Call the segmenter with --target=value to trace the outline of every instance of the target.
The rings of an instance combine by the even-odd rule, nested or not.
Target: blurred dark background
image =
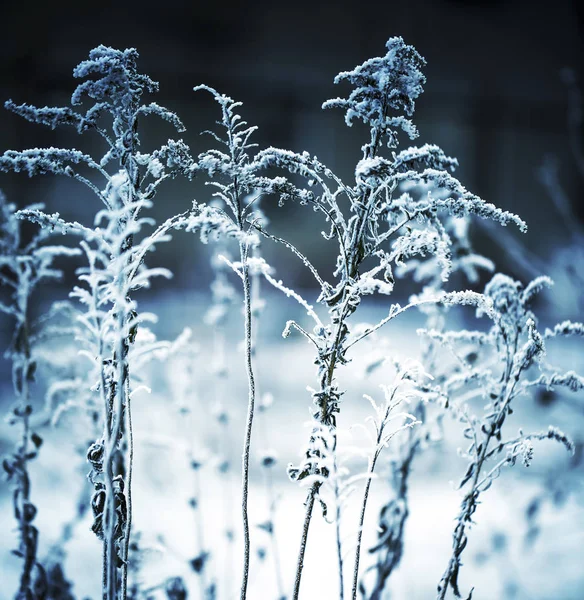
[[[314,153],[349,182],[367,132],[358,124],[348,130],[339,111],[320,111],[322,101],[346,92],[333,86],[333,76],[383,52],[386,38],[399,34],[428,60],[426,91],[418,101],[415,119],[422,136],[415,143],[434,142],[460,161],[459,177],[465,186],[488,201],[520,214],[531,227],[527,235],[509,231],[537,256],[546,257],[565,241],[565,225],[535,173],[547,154],[557,157],[561,183],[579,222],[583,217],[582,186],[570,148],[567,120],[569,92],[559,73],[568,66],[579,80],[582,73],[584,12],[578,3],[562,0],[556,2],[455,0],[392,2],[199,2],[181,3],[170,0],[162,3],[134,2],[92,4],[77,2],[44,3],[4,2],[0,8],[0,98],[43,105],[67,105],[75,83],[71,70],[99,43],[121,48],[133,46],[139,50],[141,70],[160,82],[160,93],[153,100],[177,112],[188,127],[184,137],[196,155],[212,141],[197,134],[211,127],[219,114],[209,95],[191,92],[193,86],[204,82],[243,102],[243,117],[260,127],[256,140],[261,146],[273,145]],[[78,183],[64,178],[48,177],[31,180],[21,175],[0,175],[0,186],[15,203],[45,202],[51,211],[58,210],[64,217],[87,220],[96,210],[95,200]],[[0,148],[10,149],[52,145],[75,146],[88,150],[99,140],[81,139],[72,131],[51,131],[0,109]],[[191,287],[207,272],[208,259],[195,240],[184,235],[160,250],[155,260],[171,266],[176,275],[170,286]],[[306,252],[316,252],[325,273],[333,270],[314,213],[289,206],[274,226],[282,234],[292,236]],[[186,208],[194,196],[201,202],[208,198],[208,187],[176,182],[160,190],[155,212],[162,218]],[[479,228],[473,235],[479,250],[494,258],[501,269],[521,277],[528,276],[506,252]],[[153,117],[142,122],[143,147],[152,147],[177,134]],[[285,264],[287,282],[301,287],[310,283],[294,258]],[[270,248],[277,266],[288,259],[284,248]],[[279,210],[267,202],[267,213]]]

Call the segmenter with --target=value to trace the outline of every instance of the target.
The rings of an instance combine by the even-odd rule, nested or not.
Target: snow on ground
[[[237,341],[241,336],[235,328],[226,349],[230,375],[224,387],[223,403],[229,407],[230,425],[225,430],[213,416],[216,380],[204,363],[209,361],[209,331],[195,319],[205,300],[177,298],[161,304],[161,329],[175,336],[180,330],[172,315],[194,324],[194,338],[201,350],[194,360],[195,382],[188,385],[187,412],[176,397],[184,374],[184,362],[149,366],[152,395],[141,394],[134,399],[135,465],[133,484],[133,532],[140,532],[142,544],[147,548],[141,575],[146,586],[156,586],[168,576],[182,575],[189,584],[190,598],[199,599],[200,580],[187,563],[200,552],[196,515],[202,515],[204,545],[213,553],[207,575],[217,581],[220,600],[238,598],[241,554],[239,467],[247,393],[242,357]],[[565,477],[568,458],[548,447],[537,447],[534,464],[529,471],[518,465],[498,479],[480,504],[465,554],[461,583],[463,592],[475,586],[473,600],[581,600],[584,583],[584,495],[581,484],[560,506],[544,503],[540,519],[541,532],[532,547],[525,546],[525,509],[549,476]],[[286,594],[290,594],[304,513],[303,503],[306,490],[287,480],[284,466],[297,460],[307,439],[310,398],[306,385],[316,385],[310,347],[300,336],[280,339],[282,304],[262,324],[262,344],[256,358],[260,395],[269,391],[274,397],[274,406],[256,417],[250,501],[253,545],[249,600],[278,600],[269,535],[256,526],[268,519],[266,488],[257,462],[260,451],[274,448],[280,460],[274,471],[274,489],[278,499],[275,527],[278,551]],[[465,467],[456,453],[458,425],[447,421],[444,442],[432,448],[415,463],[410,492],[411,510],[405,537],[405,556],[390,585],[393,600],[426,600],[434,597],[436,585],[448,561],[453,523],[462,494],[453,487]],[[38,459],[32,465],[33,497],[40,511],[36,523],[41,532],[41,557],[58,537],[63,524],[72,517],[87,468],[76,449],[78,443],[88,441],[80,420],[71,414],[56,429],[44,432],[45,441]],[[317,508],[309,535],[301,597],[305,600],[339,600],[333,525],[326,524]],[[99,598],[101,571],[101,546],[90,530],[91,522],[88,514],[77,526],[68,548],[67,575],[74,581],[77,598]],[[363,423],[371,408],[362,393],[379,397],[381,376],[363,380],[365,351],[340,373],[341,387],[347,390],[338,426],[359,442],[359,432],[350,430],[352,423]],[[0,600],[13,597],[20,560],[8,553],[17,543],[7,485],[0,487]],[[584,418],[568,404],[559,404],[544,411],[527,399],[517,418],[526,429],[537,429],[555,422],[573,435],[582,429]],[[413,356],[417,353],[416,318],[406,316],[388,329],[389,351]],[[382,475],[373,482],[364,535],[364,550],[374,542],[376,513],[389,492]],[[349,587],[357,520],[358,490],[344,518],[345,580]],[[202,490],[196,511],[188,505],[195,492],[195,472],[189,467],[193,454],[204,463],[198,474]],[[4,451],[14,434],[5,424],[0,431]],[[220,476],[218,466],[226,456],[231,462],[231,470]],[[376,307],[366,316],[373,322],[384,312]],[[235,541],[229,544],[224,531],[234,526]],[[362,573],[371,562],[363,551]],[[263,562],[257,555],[260,548],[268,550]]]

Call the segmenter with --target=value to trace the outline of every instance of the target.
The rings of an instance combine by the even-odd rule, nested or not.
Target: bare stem
[[[246,369],[248,380],[248,407],[244,445],[242,457],[242,511],[244,542],[244,565],[240,599],[245,600],[247,596],[247,588],[249,576],[250,548],[250,540],[248,506],[249,476],[249,467],[251,440],[255,403],[255,382],[252,361],[252,321],[251,290],[247,256],[248,252],[244,242],[240,242],[240,255],[242,266],[242,275],[244,294],[246,365]]]
[[[298,600],[302,574],[304,563],[304,558],[308,534],[311,519],[314,505],[315,497],[318,490],[318,484],[314,483],[309,492],[306,502],[306,510],[301,540],[299,553],[297,561],[297,565],[293,595],[291,600]]]
[[[341,511],[341,507],[339,501],[339,487],[338,480],[335,478],[334,486],[335,498],[337,502],[336,506],[335,525],[336,545],[338,566],[339,578],[339,600],[344,600],[344,588],[343,565],[343,560],[340,525]],[[336,469],[336,455],[335,457],[335,471]]]
[[[356,600],[357,596],[358,579],[362,538],[365,514],[367,506],[372,477],[374,470],[378,453],[377,451],[373,457],[370,464],[362,502],[358,530],[353,573],[352,592],[352,599]]]

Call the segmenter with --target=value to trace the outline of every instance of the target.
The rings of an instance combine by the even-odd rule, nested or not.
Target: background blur
[[[357,123],[347,129],[340,111],[320,111],[321,102],[346,92],[333,86],[333,76],[385,51],[385,40],[399,34],[427,59],[425,92],[418,101],[414,121],[422,134],[414,144],[435,143],[460,160],[459,178],[468,189],[503,208],[519,214],[529,224],[528,234],[473,225],[472,239],[477,251],[493,259],[498,269],[525,281],[544,272],[557,281],[554,293],[545,295],[540,309],[545,321],[582,318],[584,255],[584,164],[579,113],[584,107],[576,95],[584,73],[584,10],[576,1],[450,0],[394,2],[200,2],[135,2],[89,4],[66,0],[56,3],[3,2],[0,6],[0,99],[50,106],[66,105],[75,86],[71,71],[97,44],[138,48],[140,71],[160,82],[160,93],[151,99],[177,112],[188,129],[183,135],[195,155],[208,147],[210,139],[198,136],[218,118],[217,107],[209,95],[192,93],[192,87],[203,82],[243,102],[242,116],[259,127],[255,141],[262,147],[272,145],[315,154],[349,183],[367,132]],[[485,504],[484,529],[477,528],[474,549],[469,553],[467,583],[477,583],[476,599],[578,600],[584,588],[584,513],[580,501],[569,500],[562,510],[550,509],[545,525],[548,542],[526,555],[522,550],[523,514],[540,481],[558,468],[551,457],[537,474],[517,488],[513,472]],[[453,451],[444,460],[425,464],[413,489],[412,527],[408,533],[412,549],[394,589],[394,599],[431,598],[450,545],[451,518],[456,512],[457,495],[446,483],[458,478],[460,466]],[[303,389],[314,380],[309,350],[300,342],[277,338],[294,305],[281,303],[267,311],[262,331],[270,357],[259,368],[266,373],[265,386],[276,398],[270,425],[278,431],[282,463],[293,462],[306,435],[299,424],[292,433],[281,424],[306,420],[309,396]],[[143,300],[143,308],[154,308],[161,316],[158,334],[171,337],[188,324],[204,349],[210,335],[199,317],[208,304],[209,252],[194,236],[180,235],[157,250],[155,261],[171,268],[175,279],[154,287]],[[165,498],[137,506],[138,518],[155,529],[175,529],[174,561],[193,552],[181,535],[180,511],[186,508],[180,467],[161,459],[158,452],[142,464],[144,488]],[[96,212],[95,201],[78,183],[64,178],[0,174],[0,189],[19,206],[39,201],[68,219],[86,221]],[[48,538],[68,519],[83,481],[74,464],[60,472],[53,466],[64,462],[48,442],[36,467]],[[64,129],[51,131],[0,109],[0,150],[60,146],[100,151],[99,142]],[[289,205],[281,209],[263,204],[278,234],[296,241],[324,273],[332,272],[332,256],[319,233],[322,226],[310,211]],[[584,400],[580,397],[549,407],[534,399],[524,406],[530,422],[557,423],[581,439]],[[78,594],[97,596],[99,548],[84,524],[71,561],[72,574],[78,573]],[[288,546],[281,550],[290,580],[303,494],[287,481],[281,467],[276,478],[283,497],[280,508]],[[204,185],[175,182],[159,190],[154,211],[162,219],[186,209],[193,199],[208,200]],[[269,258],[288,285],[301,290],[311,284],[300,264],[282,247],[269,246]],[[173,431],[174,421],[160,397],[151,399],[143,427]],[[152,147],[177,134],[154,118],[142,121],[143,146]],[[13,544],[10,505],[2,492],[0,528],[2,558]],[[11,598],[15,560],[0,558],[0,599]],[[335,598],[336,591],[307,570],[307,598]],[[8,363],[3,362],[1,411],[11,403]],[[511,531],[517,543],[505,542],[499,559],[487,560],[493,545],[502,550],[497,531]],[[190,431],[222,444],[205,420],[195,420]],[[218,479],[209,476],[209,507],[226,496]],[[44,299],[65,296],[73,281],[73,270],[60,287],[47,291]],[[243,375],[233,346],[233,383],[245,395]],[[8,346],[12,325],[4,316],[0,324],[1,347]],[[10,449],[15,434],[3,426],[0,437],[0,452]],[[583,366],[581,346],[574,345],[568,353],[575,366]],[[239,446],[234,444],[232,485],[237,486]],[[365,408],[348,411],[347,422],[365,417]],[[355,386],[355,397],[376,387],[373,382]],[[319,524],[313,538],[324,539],[332,534]],[[204,376],[197,393],[204,406],[207,391]],[[235,340],[241,334],[237,309],[232,324]],[[241,405],[233,427],[239,441]],[[416,289],[405,283],[398,301]],[[261,588],[253,599],[276,597]],[[517,502],[511,508],[506,502],[511,489]],[[57,431],[51,434],[56,443],[67,437]],[[416,353],[414,338],[405,345]],[[412,333],[417,323],[403,323]],[[209,523],[223,518],[213,512]],[[540,172],[547,165],[545,182]]]
[[[217,109],[209,95],[190,91],[203,82],[243,102],[242,115],[259,129],[255,142],[313,153],[349,182],[366,133],[357,123],[351,130],[344,125],[340,111],[321,111],[322,101],[346,92],[333,84],[333,76],[383,52],[386,39],[399,34],[427,59],[425,92],[418,101],[415,119],[421,134],[416,143],[433,142],[460,161],[459,177],[466,187],[491,202],[522,215],[531,229],[520,241],[538,256],[547,257],[552,249],[566,242],[564,223],[535,174],[547,155],[558,157],[561,182],[581,223],[584,213],[581,201],[583,181],[577,174],[568,133],[569,89],[562,81],[561,70],[568,67],[579,80],[584,65],[583,9],[566,0],[556,2],[453,0],[351,3],[340,0],[333,5],[322,2],[221,2],[107,3],[92,4],[67,1],[34,5],[34,18],[28,3],[2,3],[0,10],[0,98],[49,106],[67,104],[75,83],[72,68],[100,43],[120,48],[135,46],[141,54],[139,68],[160,83],[160,92],[153,100],[177,112],[188,128],[184,136],[195,154],[207,147],[211,139],[197,136],[217,119]],[[21,175],[1,175],[0,185],[13,203],[44,202],[72,218],[93,214],[93,203],[73,180],[47,177],[31,181]],[[0,113],[2,148],[20,149],[33,146],[74,144],[89,148],[96,139],[82,139],[67,129],[53,131],[31,124],[3,109]],[[197,187],[182,185],[162,191],[157,203],[158,213],[166,216],[185,209],[197,191],[197,199],[204,200]],[[205,260],[193,267],[190,256],[169,245],[159,251],[173,255],[176,287],[191,286]],[[144,119],[142,129],[146,147],[176,135],[165,122]],[[505,270],[518,271],[506,253],[492,247],[489,252]],[[289,231],[298,228],[293,218],[285,220]],[[302,279],[303,273],[292,271],[287,276]],[[484,249],[485,239],[476,242]]]

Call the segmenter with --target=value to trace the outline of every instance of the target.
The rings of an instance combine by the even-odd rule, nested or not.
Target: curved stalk
[[[252,360],[252,322],[251,289],[248,265],[247,260],[248,250],[244,242],[240,240],[240,255],[242,267],[242,276],[244,295],[245,333],[246,368],[248,382],[248,406],[242,463],[242,511],[244,542],[244,563],[240,599],[245,600],[247,596],[247,588],[249,577],[250,547],[250,540],[248,506],[249,476],[249,470],[251,439],[255,405],[255,383]]]

